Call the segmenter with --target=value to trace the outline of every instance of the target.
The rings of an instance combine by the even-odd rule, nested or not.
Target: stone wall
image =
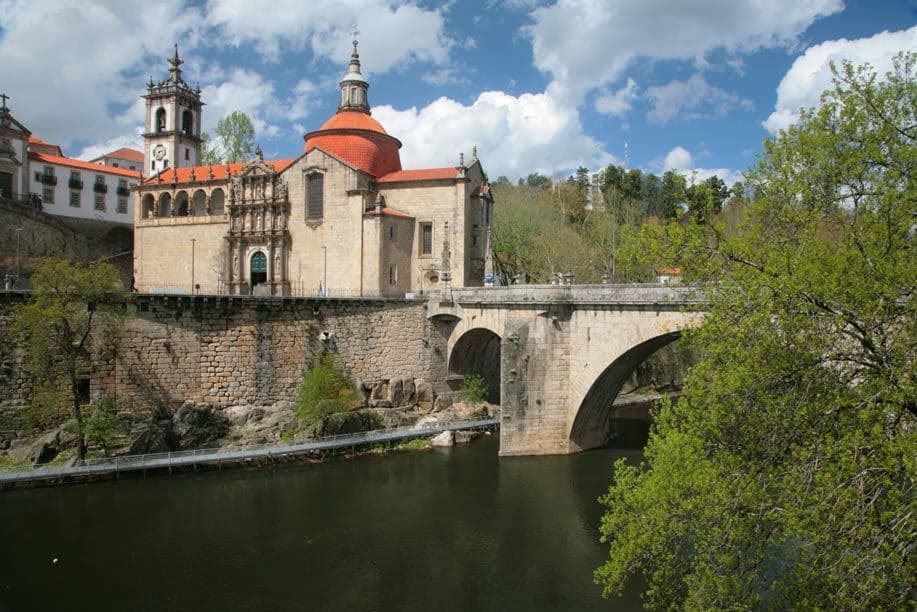
[[[20,264],[23,281],[19,287],[27,287],[31,268],[37,260],[43,257],[68,257],[82,262],[108,257],[121,273],[125,289],[130,286],[132,264],[130,255],[131,241],[129,229],[115,224],[85,220],[79,223],[69,220],[64,220],[15,202],[0,199],[0,290],[4,274],[16,274],[17,242],[17,228],[23,228],[19,234]]]
[[[92,393],[115,396],[123,407],[141,415],[160,405],[173,410],[186,401],[219,405],[268,405],[293,398],[300,377],[325,347],[333,350],[352,381],[371,385],[398,377],[422,378],[443,389],[448,329],[426,319],[423,301],[397,300],[270,298],[218,298],[199,296],[138,296],[138,317],[128,320],[118,338],[98,354],[100,361],[92,382]]]

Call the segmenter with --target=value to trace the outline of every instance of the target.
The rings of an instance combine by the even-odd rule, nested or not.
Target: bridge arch
[[[456,376],[478,375],[483,378],[488,390],[485,400],[493,404],[500,404],[501,354],[501,339],[499,335],[490,329],[479,327],[465,331],[454,343],[450,352],[448,365],[449,375]]]
[[[625,383],[638,366],[659,350],[681,337],[682,331],[674,330],[645,340],[627,350],[612,361],[593,381],[579,403],[570,430],[569,440],[573,447],[582,450],[605,445],[610,433],[610,417],[614,400]]]

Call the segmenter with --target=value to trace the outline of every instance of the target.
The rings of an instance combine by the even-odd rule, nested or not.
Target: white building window
[[[43,187],[42,192],[42,202],[48,204],[54,204],[54,189],[50,187]]]
[[[100,211],[106,211],[105,200],[105,195],[95,195],[95,204],[94,209]]]
[[[118,201],[116,212],[120,214],[126,214],[128,206],[126,198],[119,198]]]
[[[72,207],[81,207],[81,192],[76,190],[71,190],[70,195],[69,205]]]

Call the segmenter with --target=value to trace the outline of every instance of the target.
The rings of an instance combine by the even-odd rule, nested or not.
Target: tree
[[[117,325],[122,319],[131,295],[120,290],[120,277],[116,268],[105,260],[84,265],[60,259],[45,259],[39,264],[32,277],[33,290],[28,302],[16,309],[13,329],[25,336],[25,349],[34,377],[46,386],[61,389],[70,406],[77,430],[77,459],[83,460],[86,449],[86,428],[81,410],[79,387],[81,372],[91,365],[91,350],[95,337]]]
[[[687,182],[684,176],[670,169],[663,175],[661,192],[661,199],[662,203],[660,216],[665,219],[672,219],[678,217],[681,211],[681,206],[686,200]]]
[[[819,109],[802,111],[800,122],[766,143],[761,160],[746,176],[753,193],[736,235],[726,234],[720,221],[669,228],[668,238],[677,262],[704,284],[711,305],[702,327],[686,336],[701,359],[685,380],[685,397],[660,409],[641,466],[616,465],[616,481],[602,501],[608,507],[601,524],[602,538],[611,545],[610,558],[595,574],[607,594],[618,593],[636,574],[646,579],[645,603],[650,608],[772,608],[909,609],[917,592],[917,563],[914,556],[917,450],[915,283],[917,268],[913,232],[917,191],[913,180],[917,90],[911,74],[917,54],[901,54],[884,83],[868,68],[843,64]]]
[[[219,120],[214,130],[214,138],[205,132],[202,136],[204,144],[202,159],[204,164],[225,163],[233,163],[247,161],[253,157],[255,149],[255,133],[253,125],[248,115],[241,111],[235,111]]]

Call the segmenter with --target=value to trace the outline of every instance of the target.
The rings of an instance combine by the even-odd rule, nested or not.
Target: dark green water
[[[597,450],[570,456],[497,458],[498,440],[495,436],[446,451],[410,452],[336,460],[326,464],[253,471],[239,470],[0,493],[0,609],[14,612],[37,610],[223,610],[380,610],[481,610],[508,611],[634,609],[640,605],[636,593],[617,601],[603,600],[591,574],[608,553],[598,541],[597,527],[602,508],[595,501],[612,480],[612,461],[619,456],[639,457],[640,451]]]

